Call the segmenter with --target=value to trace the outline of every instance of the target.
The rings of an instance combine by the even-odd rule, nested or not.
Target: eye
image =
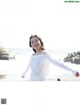
[[[30,42],[33,43],[34,43],[34,41]]]
[[[35,40],[35,42],[38,42],[38,40]]]

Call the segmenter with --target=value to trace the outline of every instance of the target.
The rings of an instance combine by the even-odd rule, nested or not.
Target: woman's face
[[[32,37],[31,40],[31,45],[33,49],[37,50],[41,48],[41,44],[40,40],[36,37]]]

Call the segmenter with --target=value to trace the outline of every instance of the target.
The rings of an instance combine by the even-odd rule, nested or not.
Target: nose
[[[34,46],[38,45],[37,44],[36,41],[33,45]]]

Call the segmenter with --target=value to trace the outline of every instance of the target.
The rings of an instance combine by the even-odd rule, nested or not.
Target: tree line
[[[0,60],[4,60],[15,59],[14,55],[12,55],[8,49],[0,45]]]
[[[65,57],[64,56],[64,60],[63,58],[64,62],[69,62],[77,64],[80,64],[80,51],[76,51],[78,52],[67,53],[69,54]]]

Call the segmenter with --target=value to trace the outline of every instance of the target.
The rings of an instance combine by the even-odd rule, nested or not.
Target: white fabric
[[[49,56],[51,55],[48,54],[43,54],[43,53],[39,55],[32,55],[30,61],[26,70],[24,73],[24,76],[27,71],[27,69],[28,71],[30,67],[31,69],[31,73],[30,80],[33,81],[41,81],[46,80],[47,76],[49,72],[49,64],[50,62],[55,65],[61,67],[66,70],[68,70],[75,74],[77,71],[74,70],[68,67],[62,63],[60,63],[60,62],[56,60]]]

